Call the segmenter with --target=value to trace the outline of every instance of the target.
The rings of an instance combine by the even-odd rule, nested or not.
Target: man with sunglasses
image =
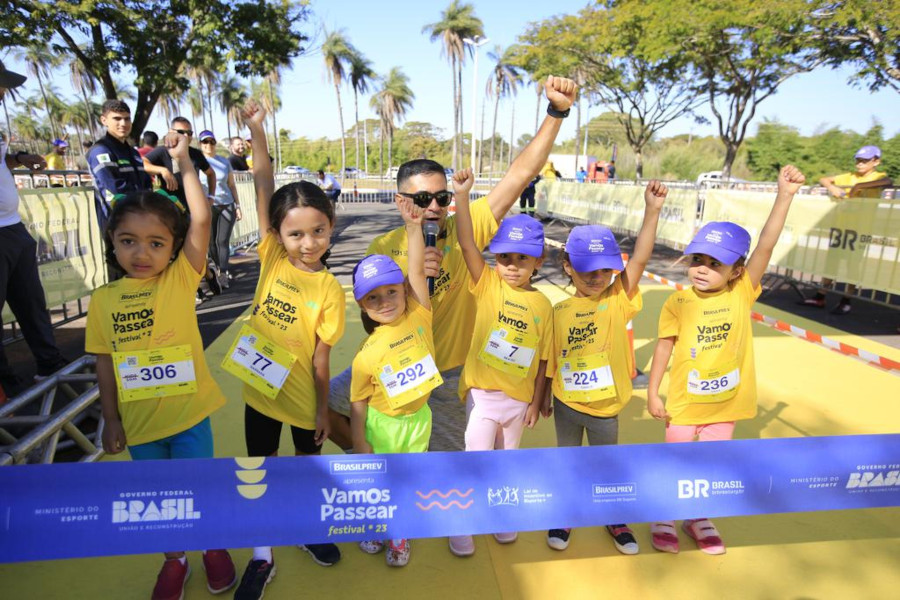
[[[465,410],[457,395],[460,369],[465,360],[474,327],[475,315],[475,300],[468,290],[470,279],[458,241],[455,219],[447,214],[452,197],[443,166],[432,160],[420,159],[407,162],[399,168],[397,178],[398,196],[412,199],[415,204],[425,209],[424,220],[438,225],[438,233],[435,247],[426,248],[426,275],[434,279],[433,322],[436,359],[444,384],[432,392],[429,403],[434,414],[430,451],[464,450]],[[550,76],[545,83],[545,91],[549,101],[548,114],[536,135],[513,162],[501,181],[487,196],[472,203],[470,210],[477,244],[484,249],[496,232],[500,222],[547,160],[562,123],[575,99],[577,86],[571,79]],[[331,440],[345,448],[351,447],[348,422],[350,369],[332,379],[329,402],[331,409]],[[407,264],[407,238],[404,226],[374,239],[366,254],[385,254],[394,259],[405,272]]]
[[[187,209],[187,203],[184,193],[181,173],[177,171],[176,165],[172,160],[166,148],[162,147],[157,147],[143,158],[144,167],[148,173],[160,176],[164,183],[164,187],[179,199],[183,206]],[[191,161],[198,174],[202,173],[206,175],[208,193],[210,197],[214,197],[216,193],[216,174],[201,151],[191,146],[188,150]],[[188,137],[189,143],[194,135],[190,121],[181,116],[176,116],[171,123],[171,130],[179,134]]]

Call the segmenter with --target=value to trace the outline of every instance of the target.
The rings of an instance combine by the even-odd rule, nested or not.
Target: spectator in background
[[[157,147],[143,158],[144,167],[148,173],[162,177],[166,189],[178,198],[187,211],[188,207],[183,187],[181,172],[177,171],[169,153],[165,147]],[[191,162],[198,174],[205,174],[206,185],[209,195],[214,197],[216,193],[216,180],[215,173],[201,151],[193,147],[189,147],[188,151]],[[184,117],[178,116],[171,121],[171,131],[187,137],[189,144],[194,134],[190,121]],[[200,176],[201,182],[205,178]]]
[[[552,181],[559,178],[558,172],[555,167],[552,161],[547,161],[543,167],[540,172],[540,176],[544,179]]]
[[[37,244],[22,222],[18,212],[19,198],[11,168],[24,167],[34,171],[43,169],[46,165],[43,157],[20,151],[11,156],[8,152],[8,142],[0,135],[0,309],[4,303],[8,304],[18,323],[37,364],[37,376],[48,376],[67,364],[56,345],[46,304],[46,300],[37,268]],[[24,381],[10,368],[2,345],[0,345],[0,382],[6,395],[15,395],[24,389]],[[8,91],[23,84],[26,79],[23,75],[7,70],[0,61],[0,101]]]
[[[142,159],[158,146],[158,135],[152,131],[148,130],[143,132],[141,140],[142,140],[142,146],[137,150]]]
[[[55,139],[52,143],[52,150],[44,158],[47,165],[47,170],[54,171],[63,171],[67,170],[66,155],[69,144],[65,140],[59,139]],[[66,183],[64,175],[50,175],[49,179],[51,187],[64,187]]]
[[[885,173],[876,171],[881,162],[881,151],[877,146],[867,145],[859,149],[855,155],[855,171],[834,176],[821,178],[819,183],[827,189],[830,196],[839,201],[848,198],[880,198],[882,191],[892,185],[892,181]],[[822,287],[813,298],[807,298],[799,304],[821,308],[825,306],[826,296],[825,291],[833,286],[834,280],[824,277],[821,282]],[[846,287],[846,293],[831,313],[842,315],[850,312],[852,308],[850,298],[856,291],[856,286],[849,283]]]
[[[583,183],[585,182],[587,177],[587,173],[583,167],[582,166],[576,174],[576,179],[578,183]]]
[[[231,166],[233,171],[245,172],[250,170],[250,168],[245,157],[245,142],[241,137],[235,136],[230,139],[229,144],[230,155],[228,157],[228,161]]]
[[[106,135],[96,141],[88,153],[87,159],[89,168],[94,178],[95,199],[99,229],[104,232],[109,212],[109,203],[115,195],[151,189],[152,184],[139,154],[128,142],[132,127],[130,108],[125,102],[115,99],[105,101],[102,107],[100,121],[107,129]]]
[[[82,141],[82,153],[74,159],[75,165],[76,170],[83,171],[88,171],[87,156],[93,144],[93,142],[89,140]]]
[[[536,184],[541,180],[541,176],[537,175],[532,179],[524,189],[519,200],[520,212],[534,217],[535,211]]]
[[[615,179],[616,172],[615,161],[610,161],[606,168],[607,174],[607,182],[612,183]]]
[[[242,218],[231,163],[225,158],[216,155],[216,140],[213,132],[204,129],[199,136],[201,150],[216,175],[216,185],[212,210],[213,221],[210,242],[210,254],[224,276],[220,283],[223,288],[229,287],[228,281],[231,277],[229,269],[230,239],[235,222]]]
[[[339,182],[330,174],[325,174],[323,170],[317,170],[317,185],[323,189],[335,205],[336,207],[342,190]]]

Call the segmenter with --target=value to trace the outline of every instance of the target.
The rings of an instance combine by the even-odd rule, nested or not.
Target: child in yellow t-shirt
[[[638,283],[653,250],[660,211],[668,191],[659,181],[650,181],[645,190],[645,214],[631,259],[625,267],[616,239],[610,230],[598,225],[577,226],[570,232],[563,256],[563,267],[575,288],[575,296],[554,305],[553,346],[547,372],[548,386],[552,385],[553,407],[548,393],[541,413],[549,417],[553,411],[558,446],[581,446],[586,430],[589,445],[618,444],[618,415],[631,398],[633,359],[628,340],[627,324],[643,307]],[[639,547],[633,533],[625,523],[606,526],[618,550],[625,554],[637,554]],[[559,550],[567,549],[571,529],[561,528],[548,531],[547,542],[550,547]]]
[[[187,217],[177,200],[164,192],[142,191],[114,198],[106,230],[106,259],[110,266],[125,276],[98,289],[92,295],[86,326],[86,351],[97,355],[97,372],[103,418],[102,441],[105,452],[116,455],[128,448],[133,460],[203,458],[213,457],[213,442],[209,415],[226,403],[206,364],[195,311],[195,291],[206,270],[211,217],[209,206],[188,154],[188,138],[171,131],[164,141],[174,161],[180,165],[191,218]],[[168,552],[153,591],[153,598],[180,597],[190,571],[184,552]],[[230,588],[236,580],[233,562],[226,550],[208,550],[202,556],[210,590],[217,594]]]
[[[459,243],[472,280],[469,287],[477,302],[475,328],[460,380],[460,397],[466,400],[467,422],[465,435],[466,451],[518,448],[524,426],[532,428],[537,421],[544,393],[545,373],[552,342],[552,308],[548,299],[531,285],[531,277],[542,263],[544,254],[544,237],[541,223],[528,215],[505,217],[488,247],[496,258],[496,268],[487,267],[480,249],[475,243],[469,206],[469,192],[475,180],[470,168],[455,172],[453,177]],[[472,535],[450,537],[450,551],[457,556],[468,556],[475,552]],[[502,544],[517,540],[517,532],[494,533],[495,539]]]
[[[406,453],[427,451],[432,427],[432,414],[427,402],[432,391],[443,383],[434,358],[431,304],[424,266],[425,245],[422,227],[423,210],[406,197],[396,201],[406,225],[408,244],[408,285],[399,266],[388,256],[377,254],[368,256],[357,265],[353,273],[354,296],[363,311],[364,323],[370,335],[363,343],[352,364],[351,398],[351,425],[354,449],[357,453]],[[387,539],[386,563],[400,568],[409,562],[410,545],[407,539]],[[379,541],[363,541],[359,547],[370,555],[379,552],[385,545]]]
[[[273,192],[274,178],[263,127],[266,111],[252,100],[244,109],[244,120],[251,132],[255,161],[253,171],[257,196],[257,212],[261,242],[258,247],[260,273],[250,318],[226,357],[222,367],[244,380],[245,420],[245,439],[249,456],[276,456],[283,424],[290,425],[296,456],[318,455],[329,433],[327,411],[330,351],[343,335],[345,312],[344,291],[325,265],[334,224],[334,206],[319,187],[309,182],[290,183]],[[274,577],[275,567],[271,547],[255,547],[235,597],[261,597],[266,584]],[[340,560],[340,551],[335,544],[307,544],[299,546],[308,552],[317,564],[328,566]]]
[[[693,287],[672,294],[665,303],[659,321],[659,335],[649,376],[648,409],[653,418],[666,421],[666,442],[715,441],[732,439],[736,420],[754,418],[757,410],[756,382],[750,313],[752,305],[761,293],[760,283],[784,225],[793,197],[805,181],[804,175],[793,166],[785,166],[779,174],[777,195],[771,212],[761,232],[754,252],[750,254],[751,237],[745,229],[731,222],[712,222],[704,225],[684,251],[690,261],[687,273]],[[722,554],[726,549],[713,523],[704,518],[684,521],[683,529],[697,544],[700,550],[710,554]],[[680,549],[673,520],[651,524],[652,544],[657,550],[676,553]],[[674,354],[665,406],[659,396],[660,384],[670,358]]]

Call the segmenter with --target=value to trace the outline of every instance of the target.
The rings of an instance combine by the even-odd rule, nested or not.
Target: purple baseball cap
[[[540,258],[544,251],[544,234],[542,224],[534,218],[523,214],[519,214],[506,218],[501,222],[497,232],[491,241],[489,247],[491,253],[517,253]]]
[[[568,255],[570,263],[576,272],[590,272],[600,269],[607,269],[624,270],[624,265],[620,249],[613,234],[608,228],[597,225],[581,225],[572,229],[566,243],[565,250]]]
[[[879,147],[872,145],[866,145],[858,150],[854,157],[856,159],[870,160],[874,158],[881,158],[881,151]]]
[[[52,143],[52,145],[58,147],[66,148],[70,145],[64,140],[60,139],[55,139]]]
[[[684,251],[684,255],[695,254],[706,254],[726,265],[733,265],[739,258],[748,256],[751,242],[751,236],[745,229],[732,222],[709,222],[701,228]]]
[[[201,143],[202,142],[206,139],[216,139],[215,136],[212,131],[208,130],[204,130],[200,132],[198,139]]]
[[[353,288],[355,300],[359,300],[376,288],[383,285],[402,284],[405,280],[404,274],[396,262],[386,255],[375,254],[366,257],[358,263],[353,272]]]

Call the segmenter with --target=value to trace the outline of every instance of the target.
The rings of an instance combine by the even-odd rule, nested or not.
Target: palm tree
[[[29,46],[23,51],[19,51],[16,56],[20,60],[25,61],[28,74],[36,78],[44,101],[44,106],[48,113],[48,118],[50,123],[51,133],[54,138],[58,137],[58,127],[53,117],[49,112],[49,104],[43,81],[46,78],[51,77],[53,68],[60,64],[60,56],[52,54],[46,45],[35,45]]]
[[[93,96],[98,91],[97,80],[84,66],[81,60],[73,57],[69,60],[70,77],[73,87],[81,92],[82,100],[89,119],[87,126],[87,130],[91,139],[96,137],[95,121],[96,117],[92,109],[92,105],[88,95],[89,94]]]
[[[344,171],[346,164],[346,147],[345,132],[340,94],[340,87],[347,75],[347,67],[356,51],[348,40],[343,30],[328,33],[322,46],[322,50],[327,76],[334,86],[336,95],[339,114],[341,138],[341,178],[343,179]]]
[[[268,87],[269,98],[272,108],[271,114],[273,125],[273,133],[276,157],[276,172],[280,171],[281,167],[281,144],[276,121],[276,115],[279,104],[276,103],[275,95],[280,85],[280,67],[276,67],[265,77]]]
[[[191,87],[187,93],[187,99],[192,115],[192,124],[198,124],[197,114],[200,114],[205,128],[205,116],[203,116],[203,102],[202,91],[197,87]],[[171,120],[167,122],[167,126],[171,124]]]
[[[453,84],[454,110],[454,134],[452,146],[452,166],[455,170],[458,164],[462,164],[460,153],[462,149],[459,140],[461,128],[461,109],[462,105],[461,84],[461,74],[467,49],[470,56],[474,53],[472,47],[465,44],[464,39],[484,35],[483,23],[474,13],[474,7],[470,4],[460,4],[458,0],[453,0],[441,14],[441,20],[423,27],[422,32],[429,34],[431,42],[440,38],[442,42],[442,54],[447,57],[451,65]]]
[[[250,96],[256,99],[265,108],[266,112],[272,115],[281,108],[281,98],[277,91],[273,88],[270,79],[266,78],[260,81],[251,81],[251,87]],[[268,137],[268,125],[264,124],[267,137]],[[273,117],[273,128],[275,125]]]
[[[240,110],[247,101],[249,96],[247,90],[236,76],[226,74],[220,79],[219,86],[219,102],[220,108],[226,113],[226,120],[228,137],[232,138],[231,127],[231,122],[234,121],[236,129],[240,129],[242,122],[240,116]]]
[[[180,107],[182,103],[187,95],[184,91],[171,91],[173,92],[160,94],[158,101],[158,109],[164,117],[167,128],[172,119],[180,113]]]
[[[392,143],[395,125],[395,120],[402,121],[410,108],[415,97],[409,85],[409,80],[399,67],[394,67],[382,81],[381,89],[370,99],[370,105],[379,116],[381,123],[382,148],[385,134],[386,132],[388,136],[388,172],[392,167]]]
[[[493,172],[496,132],[499,102],[501,98],[515,94],[518,84],[522,82],[522,75],[520,70],[510,62],[511,56],[509,50],[505,51],[498,45],[487,55],[494,63],[487,85],[486,94],[494,99],[494,110],[489,169]],[[502,161],[502,147],[501,149],[501,163]]]
[[[356,51],[352,55],[350,59],[350,65],[349,80],[354,93],[355,126],[356,158],[357,177],[359,173],[359,132],[360,126],[358,110],[358,95],[368,93],[370,84],[376,76],[371,61],[364,57],[360,52]],[[368,165],[367,136],[364,136],[365,165]]]

